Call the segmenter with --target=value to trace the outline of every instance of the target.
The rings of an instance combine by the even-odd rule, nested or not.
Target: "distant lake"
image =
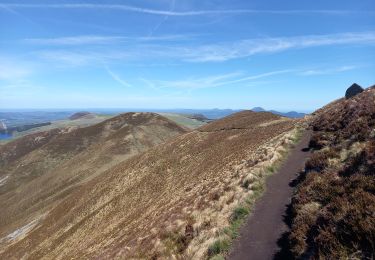
[[[4,134],[0,133],[0,140],[4,140],[11,139],[13,137],[12,134]]]

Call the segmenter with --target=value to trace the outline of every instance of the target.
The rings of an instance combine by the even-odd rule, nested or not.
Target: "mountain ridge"
[[[283,116],[291,118],[302,118],[306,116],[308,114],[299,112],[293,111],[285,112],[281,112],[274,110],[265,110],[264,108],[260,107],[255,107],[250,110],[257,112],[269,112],[273,113],[277,115]]]
[[[168,119],[157,114],[149,113],[127,113],[110,119],[93,126],[82,128],[57,129],[27,136],[21,138],[0,146],[1,161],[0,177],[3,181],[0,187],[0,206],[3,210],[0,214],[0,237],[4,237],[13,229],[27,223],[30,218],[43,215],[83,184],[99,175],[103,172],[119,163],[128,159],[176,135],[187,132],[188,131]]]
[[[256,183],[264,177],[260,169],[276,159],[283,144],[288,141],[297,121],[283,118],[269,113],[259,113],[246,111],[212,123],[213,130],[224,128],[220,131],[209,131],[210,124],[189,132],[176,136],[108,169],[103,173],[83,184],[68,197],[56,206],[44,217],[37,221],[36,227],[29,231],[22,240],[15,241],[8,245],[5,251],[0,253],[0,257],[21,257],[27,252],[30,258],[56,257],[69,258],[148,258],[172,255],[185,255],[189,258],[201,257],[205,254],[210,242],[206,237],[203,244],[199,241],[205,237],[213,235],[216,227],[223,227],[229,221],[231,212],[237,201],[253,190],[252,186],[245,189],[243,183],[247,175]],[[232,129],[234,122],[248,127],[241,129]],[[183,232],[192,228],[198,232],[193,236]],[[183,242],[179,242],[172,237],[179,236],[181,230]],[[238,171],[244,172],[242,177]]]

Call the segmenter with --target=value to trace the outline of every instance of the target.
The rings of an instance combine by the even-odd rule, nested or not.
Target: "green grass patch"
[[[239,207],[235,209],[231,217],[231,221],[232,223],[242,219],[248,215],[249,213],[249,209],[244,207]]]
[[[299,127],[300,128],[297,128],[296,134],[295,134],[291,140],[292,140],[293,144],[294,144],[298,143],[301,139],[303,135],[304,131],[304,129]]]
[[[231,245],[231,240],[229,239],[227,239],[223,238],[225,239],[220,239],[215,241],[208,249],[208,256],[209,256],[211,260],[217,258],[216,258],[221,256],[219,255],[225,253],[230,249]]]
[[[210,260],[225,260],[225,257],[221,255],[216,255],[212,257],[211,256]]]
[[[272,166],[268,166],[266,169],[266,170],[268,173],[272,173],[276,172],[277,168],[276,165],[270,165]]]

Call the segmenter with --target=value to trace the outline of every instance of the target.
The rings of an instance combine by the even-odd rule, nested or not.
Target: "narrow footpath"
[[[277,254],[281,249],[279,244],[283,234],[289,230],[286,220],[287,208],[290,203],[293,192],[293,182],[304,167],[304,163],[310,155],[308,148],[308,144],[312,134],[306,130],[301,140],[291,151],[285,163],[280,167],[279,171],[268,178],[266,185],[266,190],[262,197],[256,203],[252,213],[240,232],[239,239],[235,241],[231,252],[228,257],[229,260],[262,260],[275,259]],[[284,256],[283,259],[289,258]]]

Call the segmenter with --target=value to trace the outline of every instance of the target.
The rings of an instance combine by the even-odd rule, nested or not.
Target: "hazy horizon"
[[[37,111],[44,112],[68,112],[72,111],[75,112],[79,111],[98,112],[142,112],[165,111],[181,111],[186,110],[199,111],[222,110],[229,110],[233,111],[244,110],[250,110],[254,108],[258,108],[259,107],[241,108],[183,108],[185,107],[177,108],[144,108],[140,107],[128,108],[125,107],[121,108],[110,107],[104,108],[93,108],[95,107],[90,108],[80,107],[82,108],[76,107],[78,108],[0,108],[0,112],[39,112]],[[278,110],[270,108],[260,107],[267,111],[275,110],[275,111],[287,113],[288,112],[311,113],[315,111],[309,110]]]

